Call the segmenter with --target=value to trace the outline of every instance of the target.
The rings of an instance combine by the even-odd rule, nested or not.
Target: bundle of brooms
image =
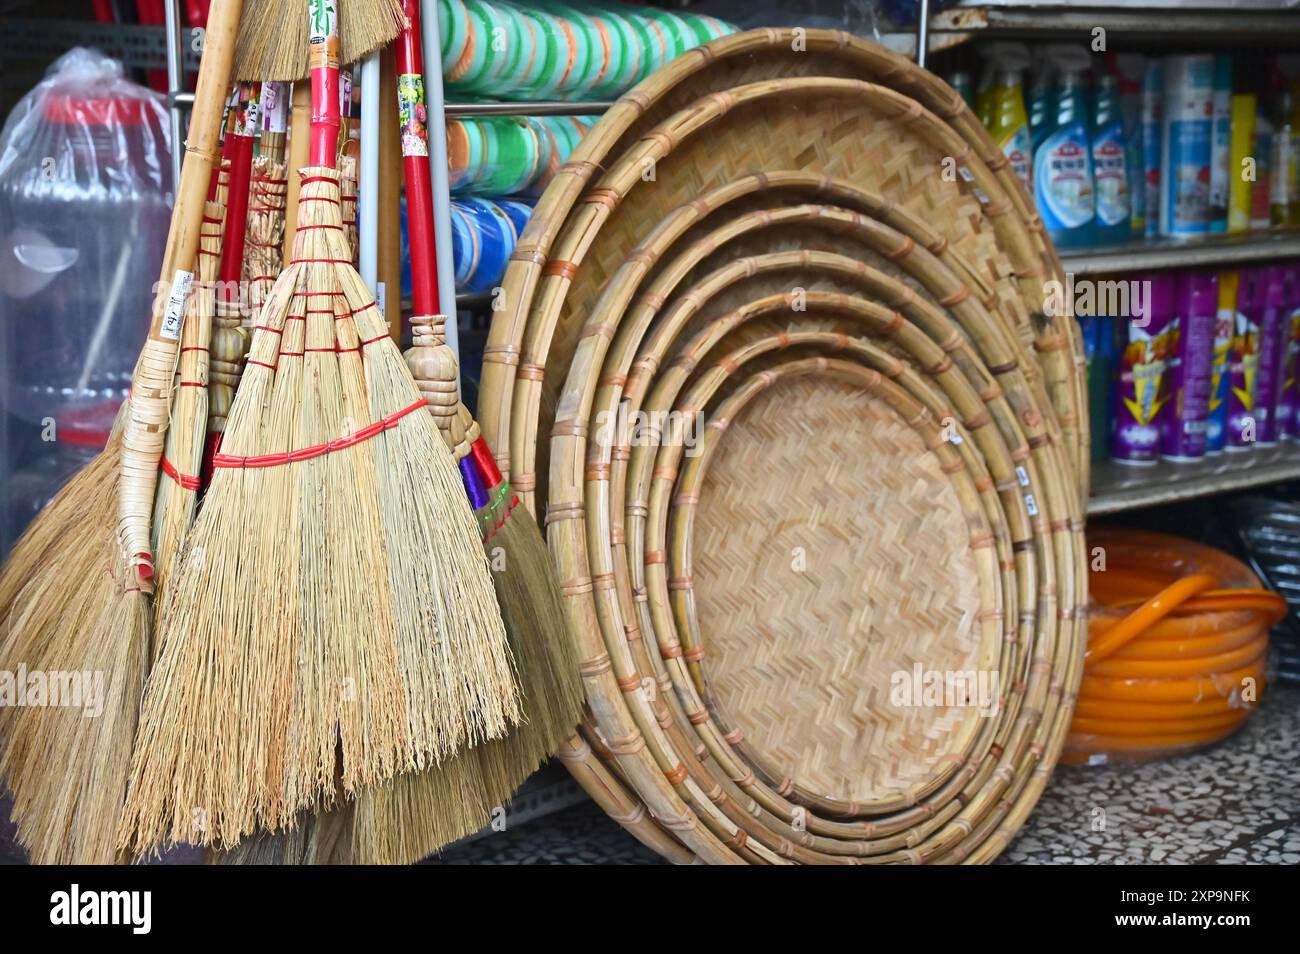
[[[335,148],[339,131],[337,20],[332,4],[312,0],[312,165],[303,171],[293,259],[277,281],[264,307],[201,511],[187,540],[181,571],[161,609],[161,651],[144,699],[122,832],[123,845],[139,853],[176,840],[227,847],[257,830],[293,826],[299,811],[330,807],[340,787],[349,796],[404,772],[426,769],[467,747],[499,737],[520,720],[518,694],[502,623],[471,510],[457,485],[456,467],[364,284],[352,268],[342,225]]]
[[[424,126],[424,74],[420,41],[420,13],[416,0],[408,0],[403,9],[410,24],[399,36],[396,47],[400,112],[407,135],[402,137],[415,312],[412,322],[413,345],[405,359],[449,448],[457,460],[467,496],[475,509],[518,673],[526,721],[504,737],[462,753],[427,771],[398,775],[391,783],[362,790],[354,802],[317,817],[306,817],[297,831],[251,839],[235,851],[217,854],[220,863],[411,863],[487,825],[494,810],[570,735],[581,714],[582,696],[577,660],[564,628],[559,592],[541,533],[527,512],[515,513],[519,501],[500,473],[477,425],[459,399],[457,359],[446,341],[436,271],[451,265],[436,258],[429,159]],[[437,146],[440,130],[434,129],[434,163],[446,151]]]
[[[151,559],[142,576],[133,551],[124,550],[117,537],[120,457],[128,446],[153,453],[148,493],[132,497],[131,510],[143,523],[143,549],[174,546],[176,501],[157,501],[167,520],[151,528],[155,499],[153,486],[164,447],[185,310],[203,307],[187,294],[205,217],[204,197],[212,177],[218,132],[241,3],[231,0],[214,5],[208,28],[185,163],[165,253],[149,342],[136,368],[130,401],[123,407],[106,448],[43,510],[12,552],[0,577],[0,607],[6,635],[0,647],[0,666],[52,673],[90,673],[100,682],[102,713],[87,719],[79,709],[55,706],[17,708],[0,711],[0,773],[13,796],[18,839],[38,862],[111,862],[118,859],[115,828],[125,792],[130,751],[151,650],[149,591],[155,583]],[[179,369],[183,380],[198,380],[201,355],[195,350]],[[201,416],[196,389],[180,388],[177,395],[191,406],[176,413]],[[203,318],[196,316],[186,346],[196,348]],[[184,456],[174,445],[169,460]]]
[[[130,750],[150,654],[150,594],[165,578],[168,546],[158,539],[166,528],[151,525],[154,509],[171,513],[176,505],[156,498],[155,489],[170,423],[194,427],[203,415],[185,388],[173,388],[186,310],[198,307],[188,296],[204,218],[204,200],[213,170],[223,102],[234,56],[234,38],[243,4],[238,0],[216,0],[209,22],[184,162],[148,341],[134,376],[131,399],[121,412],[107,447],[60,492],[13,549],[0,577],[0,616],[4,623],[0,662],[7,667],[93,673],[104,676],[103,712],[95,719],[84,719],[80,710],[51,707],[8,708],[0,712],[0,771],[13,795],[20,840],[37,861],[101,862],[125,859],[114,848]],[[371,48],[389,40],[394,28],[386,25],[375,35],[371,8],[382,9],[388,0],[357,0],[352,20],[365,25]],[[301,4],[262,4],[260,14],[290,15],[301,23]],[[245,54],[254,74],[265,75],[268,69]],[[175,458],[187,455],[178,447],[167,452],[168,464],[175,468]],[[183,382],[198,369],[186,363],[179,370]]]

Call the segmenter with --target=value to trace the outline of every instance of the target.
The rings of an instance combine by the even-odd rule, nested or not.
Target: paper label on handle
[[[338,69],[340,62],[340,45],[337,20],[337,8],[335,0],[309,0],[308,7],[309,24],[310,68],[314,70],[323,68]]]
[[[285,84],[277,82],[268,82],[263,85],[262,104],[265,131],[276,133],[284,133],[287,128],[287,100]]]
[[[159,333],[161,337],[174,341],[180,338],[184,315],[194,275],[188,271],[179,269],[175,272],[166,306],[163,320]]]
[[[424,81],[421,74],[400,74],[397,79],[401,149],[403,157],[427,157],[429,153],[427,126],[427,112],[425,104]]]

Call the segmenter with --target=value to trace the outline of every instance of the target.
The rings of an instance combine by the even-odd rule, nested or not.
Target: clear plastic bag
[[[154,287],[170,221],[169,125],[163,97],[126,79],[120,63],[93,50],[76,47],[53,64],[44,79],[21,100],[0,130],[0,323],[3,327],[2,396],[8,411],[32,422],[55,421],[58,427],[106,435],[118,405],[126,395],[134,362],[149,324]]]

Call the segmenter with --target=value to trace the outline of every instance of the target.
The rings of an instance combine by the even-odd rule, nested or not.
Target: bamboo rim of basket
[[[1040,718],[1052,700],[1052,688],[1047,686],[1047,695],[1036,713],[1031,703],[1015,730],[1020,739],[1020,744],[1000,742],[1003,751],[998,760],[1009,766],[1019,766],[1009,769],[995,769],[991,763],[984,773],[974,773],[962,794],[966,806],[983,806],[960,813],[963,820],[974,823],[999,795],[1019,777],[1028,778],[1040,769],[1043,754],[1040,743],[1031,741],[1024,730],[1042,726],[1035,733],[1047,742],[1055,735],[1050,718],[1045,720]],[[811,332],[802,334],[802,342],[811,343],[820,339],[824,345],[840,348],[844,351],[861,351],[864,347],[856,341],[824,332]],[[772,336],[762,347],[782,349],[798,345],[801,339],[800,334],[792,333]],[[661,458],[656,464],[656,471],[660,472],[673,466],[672,460],[665,461]],[[1070,652],[1064,657],[1067,665],[1077,663],[1079,652]],[[1063,737],[1058,737],[1051,759],[1058,755]],[[1037,695],[1031,686],[1025,694],[1030,700]],[[1068,725],[1068,713],[1064,719],[1058,718],[1056,723]],[[888,355],[881,355],[878,360],[893,361]],[[680,448],[674,448],[669,453],[680,456]],[[989,784],[989,779],[996,779],[999,783],[996,787]],[[1030,681],[1040,674],[1031,669]],[[647,540],[646,548],[652,548],[656,542]],[[934,804],[927,804],[925,810],[934,810]],[[694,407],[697,403],[690,401],[686,406]],[[956,845],[946,847],[956,850]],[[757,347],[753,342],[748,347]]]
[[[643,280],[659,267],[678,238],[693,225],[736,200],[762,190],[784,189],[805,190],[848,204],[847,217],[834,222],[834,213],[819,213],[824,224],[853,234],[921,281],[927,274],[936,276],[935,301],[951,302],[966,321],[991,328],[980,337],[990,366],[1023,376],[1036,406],[1047,406],[1048,397],[1037,367],[996,307],[996,297],[944,238],[936,235],[923,223],[876,194],[827,177],[794,172],[749,175],[725,185],[680,208],[659,223],[611,277],[593,307],[598,314],[616,314],[628,306]],[[543,402],[541,366],[525,362],[516,381],[512,432],[520,449],[510,457],[515,485],[530,506],[534,506],[539,457],[546,452],[540,440],[538,410]],[[701,254],[688,260],[681,255],[664,269],[681,269],[716,250],[707,243],[719,245],[750,230],[771,227],[770,216],[789,221],[789,214],[779,209],[768,212],[756,211],[736,216],[690,247]],[[661,294],[665,280],[656,272],[654,280],[641,295],[651,299]],[[1061,440],[1053,414],[1041,417],[1053,440]]]
[[[810,853],[805,845],[816,843],[815,836],[798,833],[789,829],[773,832],[753,827],[752,807],[743,803],[748,800],[720,790],[725,787],[716,779],[709,787],[716,805],[733,808],[731,815],[747,826],[739,844],[752,847],[755,840],[772,844],[780,856],[803,861],[828,861],[835,857],[819,853]],[[593,677],[588,683],[593,709],[598,711],[617,707],[620,700],[634,707],[645,703],[644,694],[639,691],[640,682],[635,673],[626,671],[617,680],[611,672],[611,657],[626,653],[626,647],[614,645],[607,654],[602,648],[585,667],[586,674]],[[904,825],[883,826],[877,823],[840,826],[836,833],[868,838],[884,833],[897,835],[881,845],[865,844],[847,847],[832,844],[840,851],[854,854],[900,848],[912,839],[902,832]],[[678,742],[676,750],[666,745],[660,758],[667,758],[671,769],[664,771],[679,784],[690,781],[692,774],[686,767],[691,763],[699,777],[707,778],[689,740]],[[905,821],[926,825],[937,824],[931,812],[917,811]],[[559,520],[552,515],[548,523],[571,524],[581,535],[580,516]],[[554,548],[557,552],[566,550],[562,532]],[[805,844],[790,842],[792,837]],[[644,717],[639,723],[646,725]]]
[[[1070,496],[1074,496],[1073,495],[1067,496],[1066,500],[1067,499],[1070,499]]]
[[[526,426],[536,409],[520,391],[532,378],[540,378],[548,360],[565,360],[555,341],[568,291],[604,224],[618,204],[626,200],[648,166],[657,169],[656,188],[666,189],[663,178],[670,164],[664,162],[674,150],[741,107],[767,108],[790,98],[818,97],[818,102],[849,99],[876,114],[881,122],[898,121],[939,153],[958,154],[973,178],[982,201],[977,203],[996,234],[1011,207],[1005,200],[994,201],[979,190],[995,188],[990,177],[953,132],[913,101],[888,89],[859,81],[814,77],[753,83],[707,97],[677,113],[645,135],[608,170],[573,211],[536,285],[533,312],[523,333],[513,403],[524,412],[512,420],[511,460],[534,440],[535,427]],[[1041,361],[1067,347],[1067,339],[1058,334],[1039,337],[1035,344]],[[514,260],[531,264],[531,249],[517,246]],[[514,484],[526,492],[531,490],[531,477],[518,473]],[[516,301],[508,269],[504,293],[508,304]],[[485,350],[485,363],[491,363],[497,352]]]
[[[921,282],[929,282],[934,300],[953,308],[981,347],[987,364],[998,369],[1002,380],[1023,384],[1025,395],[1018,413],[1029,414],[1031,405],[1042,407],[1046,397],[1032,361],[1018,349],[1014,336],[1000,326],[976,290],[961,281],[930,248],[919,248],[914,237],[858,212],[828,208],[818,211],[809,203],[799,213],[786,209],[751,211],[726,222],[668,262],[660,266],[680,230],[699,217],[698,210],[713,208],[713,202],[740,196],[772,178],[768,176],[746,177],[741,190],[725,187],[670,215],[671,228],[657,227],[607,282],[591,314],[612,317],[628,307],[650,269],[657,268],[654,279],[640,294],[636,307],[663,299],[676,280],[727,241],[753,230],[767,229],[776,224],[821,224],[861,241]],[[522,375],[515,390],[526,398],[518,403],[515,425],[524,435],[522,456],[513,458],[516,480],[530,495],[536,483],[536,457],[542,452],[536,431],[539,419],[530,411],[543,400],[537,375]],[[851,187],[833,184],[836,197],[862,198],[869,205],[870,194],[855,195]],[[783,177],[788,184],[803,185],[818,179],[793,173]],[[898,284],[894,298],[905,304],[913,297],[910,290]],[[1039,417],[1045,427],[1054,424],[1051,414]],[[947,257],[950,252],[940,244],[937,250]]]
[[[931,801],[908,807],[903,817],[869,821],[863,834],[879,835],[882,831],[898,832],[904,830],[904,824],[915,824],[920,827],[907,829],[905,841],[911,849],[906,856],[881,860],[926,860],[930,853],[954,849],[958,844],[953,839],[962,831],[969,831],[973,825],[994,804],[999,791],[1013,780],[1016,771],[1009,766],[999,771],[993,763],[1011,761],[1012,755],[999,752],[983,771],[971,767],[961,775],[959,784],[947,786],[947,798],[943,802]],[[796,335],[775,335],[765,339],[760,339],[741,347],[751,358],[772,350],[784,349],[798,343]],[[820,342],[834,349],[853,348],[855,343],[841,335],[823,332],[803,333],[803,343]],[[930,827],[933,819],[944,821],[945,840],[934,844],[926,843],[923,851],[915,851],[921,828]],[[839,850],[872,854],[878,847],[873,843]],[[733,352],[729,359],[714,366],[736,367],[731,362],[740,360],[740,352]],[[721,378],[710,382],[700,381],[704,387],[716,387]],[[878,358],[886,363],[898,363],[883,353]],[[997,779],[1001,788],[989,787],[988,779]],[[965,795],[964,799],[952,799],[959,788]],[[660,498],[660,509],[668,496],[665,492]],[[732,415],[724,411],[720,416],[724,421]],[[1025,714],[1028,719],[1034,714],[1031,708]],[[662,460],[655,470],[663,472]],[[1017,711],[1014,706],[1001,712]]]
[[[909,819],[921,820],[940,813],[977,773],[996,743],[1005,743],[1008,729],[1020,709],[1015,695],[1023,682],[1017,674],[1016,650],[1020,643],[1005,632],[1003,563],[988,514],[1000,512],[1001,504],[985,469],[969,443],[958,444],[945,439],[944,418],[954,416],[954,408],[935,393],[933,385],[903,362],[862,341],[840,333],[809,330],[753,339],[711,366],[678,400],[676,410],[686,414],[705,405],[738,366],[731,362],[747,361],[791,348],[813,347],[863,366],[898,385],[928,422],[933,422],[943,449],[939,459],[944,473],[957,484],[958,496],[968,495],[966,519],[972,524],[972,547],[988,547],[991,565],[983,568],[986,606],[987,637],[997,641],[997,668],[1011,677],[999,701],[998,718],[979,719],[972,727],[977,730],[961,750],[951,769],[904,793],[902,798],[882,799],[876,804],[856,800],[848,810],[855,816],[889,813],[892,817],[876,822],[876,828],[899,829]],[[691,459],[674,486],[666,478],[681,466],[681,443],[666,434],[655,462],[655,484],[648,503],[646,550],[654,552],[661,547],[668,549],[669,567],[660,570],[652,566],[645,567],[651,611],[656,618],[656,633],[665,632],[670,642],[680,634],[685,651],[678,659],[686,659],[698,645],[690,589],[668,584],[667,570],[671,568],[673,580],[689,579],[694,499],[699,497],[700,482],[716,452],[721,433],[754,394],[743,384],[712,411],[703,455]],[[746,763],[765,768],[767,777],[782,779],[778,792],[790,788],[789,776],[762,765],[742,743],[735,747]],[[796,798],[791,799],[819,811],[845,812],[847,806],[835,800]],[[705,703],[696,700],[690,719],[697,729],[706,726],[698,711]],[[717,730],[724,739],[731,734],[722,723]],[[751,381],[765,374],[758,370]]]
[[[869,78],[902,87],[934,113],[952,122],[988,169],[999,178],[1024,227],[1034,236],[1047,277],[1062,278],[1063,272],[1039,220],[1003,155],[959,96],[941,80],[882,47],[839,31],[763,29],[733,35],[686,53],[636,87],[604,114],[571,156],[560,180],[541,197],[506,277],[506,301],[514,313],[499,315],[489,338],[484,376],[483,420],[504,468],[508,468],[511,453],[509,437],[513,383],[523,329],[540,271],[579,194],[625,135],[679,84],[710,66],[740,56],[789,46],[795,39],[806,45],[805,57],[821,56],[841,66],[848,64]],[[1086,486],[1087,444],[1086,385],[1081,383],[1083,357],[1077,330],[1065,322],[1072,360],[1066,374],[1073,379],[1073,388],[1057,397],[1075,417],[1080,436],[1074,462],[1081,472],[1080,484]]]
[[[869,303],[861,303],[833,293],[814,293],[815,298],[808,303],[811,305],[832,307],[845,314],[850,314],[857,310],[856,318],[870,317],[871,307]],[[978,410],[971,410],[975,408],[974,401],[979,399],[968,386],[968,392],[965,397],[967,412],[961,415],[959,411],[958,421],[963,417],[976,422],[980,425],[972,430],[978,443],[981,435],[987,433],[984,425],[988,423],[989,415]],[[922,361],[928,361],[930,369],[939,368],[940,380],[946,381],[950,384],[960,383],[960,375],[951,367],[944,369],[942,357],[936,362],[932,354],[922,356]],[[1010,481],[1002,480],[1001,491],[1004,497],[1008,497],[1013,507],[1024,509],[1024,502],[1019,498],[1018,483],[1014,478]],[[779,308],[786,304],[782,296],[775,296],[770,300],[754,308],[748,317],[755,317],[763,313],[764,305],[768,308]],[[878,326],[891,327],[895,324],[888,310],[879,308],[874,318]],[[1036,636],[1032,630],[1015,635],[1014,630],[1007,634],[1012,642],[1023,645]],[[641,500],[633,499],[625,505],[629,515],[633,515],[646,504]],[[635,552],[637,539],[637,535],[634,527],[627,531],[626,535],[630,548]],[[1022,624],[1035,615],[1032,605],[1026,606],[1018,621]],[[717,326],[728,326],[732,324],[728,316],[715,323]],[[655,462],[655,473],[662,471],[667,465],[660,460]],[[648,540],[641,549],[655,549],[657,544]],[[892,338],[896,343],[899,339],[899,332],[895,329],[888,337]],[[663,406],[661,402],[652,401],[648,406],[652,409]],[[1015,590],[1008,583],[1007,590],[1014,595]],[[721,327],[721,334],[725,335],[729,328]],[[701,332],[700,338],[706,337],[706,332]],[[984,443],[986,451],[990,444]],[[674,362],[673,367],[677,367],[679,362]],[[917,336],[920,340],[924,341],[923,336]],[[1026,572],[1022,566],[1021,571]]]

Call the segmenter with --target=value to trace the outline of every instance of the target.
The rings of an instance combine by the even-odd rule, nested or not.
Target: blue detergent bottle
[[[1103,74],[1096,79],[1091,141],[1095,196],[1094,240],[1097,245],[1127,242],[1131,234],[1131,195],[1127,144],[1119,96],[1119,85],[1115,75]]]
[[[1087,100],[1084,77],[1090,65],[1088,50],[1080,47],[1053,45],[1049,52],[1058,72],[1050,111],[1045,120],[1045,135],[1035,152],[1033,179],[1038,210],[1054,243],[1060,249],[1076,249],[1090,247],[1094,241],[1095,199]]]

